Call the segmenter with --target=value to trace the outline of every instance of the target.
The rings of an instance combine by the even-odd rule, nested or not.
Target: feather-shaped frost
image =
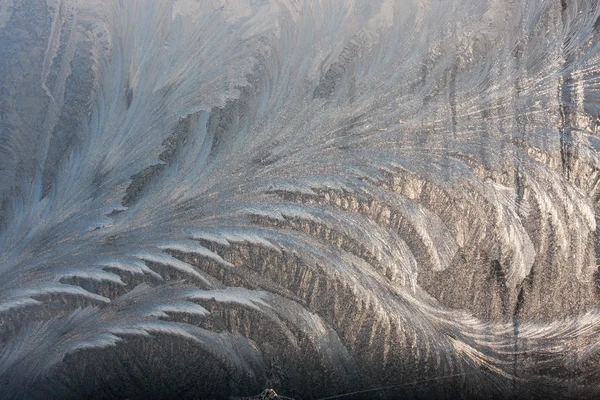
[[[598,396],[599,290],[597,221],[599,193],[600,5],[596,0],[559,1],[465,0],[287,1],[27,0],[0,3],[0,398],[121,398],[144,397],[222,398],[260,393],[267,385],[297,398],[316,398],[373,389],[369,396],[456,398],[555,396],[588,397]]]

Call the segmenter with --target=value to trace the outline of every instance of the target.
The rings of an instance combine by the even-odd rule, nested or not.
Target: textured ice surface
[[[387,387],[362,394],[367,398],[597,398],[600,394],[600,281],[597,224],[600,195],[600,3],[596,0],[164,0],[0,0],[0,399],[157,398],[223,398],[254,395],[269,386],[290,397],[304,400]]]

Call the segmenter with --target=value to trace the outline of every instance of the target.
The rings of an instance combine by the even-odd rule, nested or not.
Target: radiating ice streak
[[[0,312],[5,312],[17,308],[29,305],[42,304],[32,297],[57,294],[60,295],[69,295],[80,296],[101,302],[109,302],[108,298],[90,292],[78,286],[57,283],[51,284],[50,283],[44,284],[37,283],[37,284],[3,293],[0,299]]]
[[[166,242],[157,246],[162,249],[174,250],[189,253],[193,253],[213,260],[226,266],[234,267],[232,264],[225,261],[217,254],[200,245],[196,242],[192,241],[178,241],[174,242]]]
[[[212,286],[210,280],[202,273],[189,264],[181,261],[165,253],[141,251],[131,254],[140,260],[158,263],[166,265],[186,274],[196,278],[208,286]]]
[[[147,266],[144,262],[134,258],[120,258],[110,259],[110,258],[102,261],[102,265],[105,267],[114,269],[133,273],[142,275],[147,274],[159,279],[162,280],[162,277]]]

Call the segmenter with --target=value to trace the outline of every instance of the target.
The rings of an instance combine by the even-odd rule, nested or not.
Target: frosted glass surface
[[[269,388],[291,399],[364,399],[600,398],[600,282],[597,222],[600,209],[600,3],[593,0],[0,0],[0,399],[207,399],[250,398]]]

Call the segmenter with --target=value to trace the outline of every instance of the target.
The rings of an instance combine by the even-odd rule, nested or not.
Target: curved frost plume
[[[600,4],[595,0],[561,1],[470,0],[176,0],[4,0],[0,5],[0,392],[3,399],[154,398],[223,398],[256,395],[268,387],[295,399],[315,399],[358,391],[366,398],[597,398],[599,390],[600,280],[596,227],[600,195],[600,118]]]

